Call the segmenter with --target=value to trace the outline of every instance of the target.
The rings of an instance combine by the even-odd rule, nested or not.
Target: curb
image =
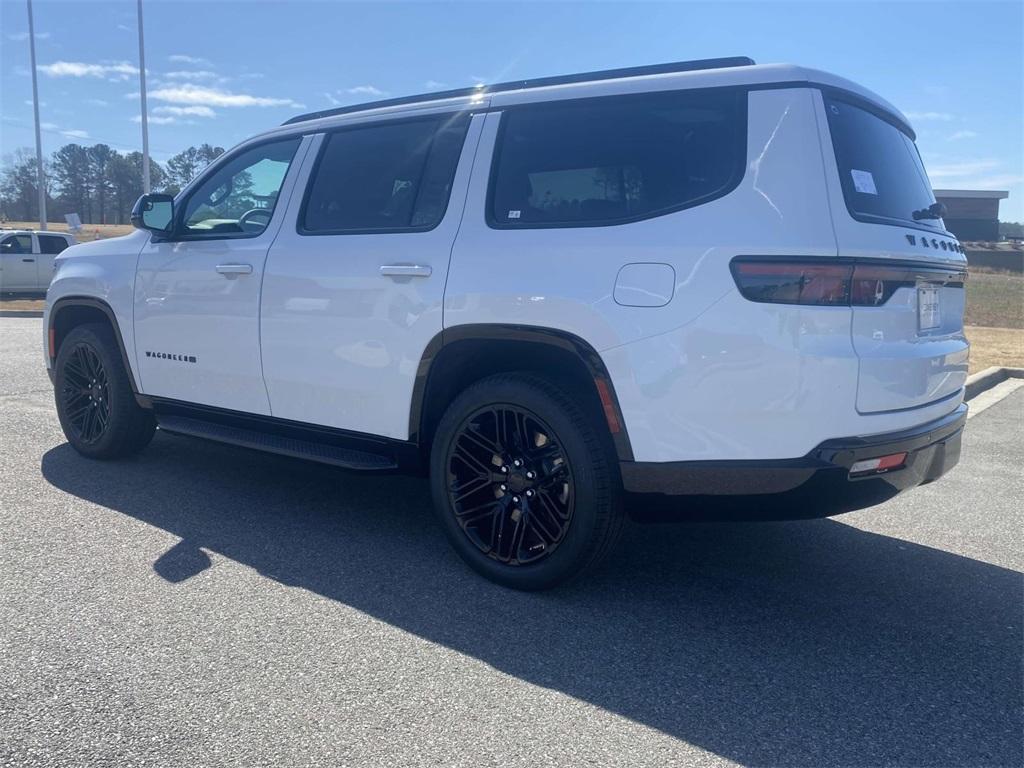
[[[39,310],[0,310],[0,317],[6,317],[39,318],[43,317],[43,311]]]
[[[964,399],[968,401],[1008,379],[1013,378],[1024,378],[1024,368],[991,367],[967,377]]]

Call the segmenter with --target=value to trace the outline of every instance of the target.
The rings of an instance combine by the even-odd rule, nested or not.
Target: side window
[[[493,169],[489,214],[492,227],[579,226],[613,224],[654,216],[705,202],[729,192],[742,177],[746,151],[746,93],[733,90],[672,92],[537,105],[512,109],[503,116]]]
[[[0,252],[11,254],[32,254],[32,240],[31,235],[12,235],[0,242]]]
[[[302,234],[335,234],[382,231],[421,231],[433,228],[443,219],[469,121],[468,114],[418,120],[387,123],[341,130],[328,135],[312,179],[300,224]]]
[[[252,236],[260,234],[268,225],[272,217],[280,190],[295,153],[301,141],[301,136],[263,144],[234,156],[218,167],[189,195],[181,215],[180,233],[187,235]]]
[[[41,253],[55,255],[60,253],[67,248],[69,244],[65,238],[52,235],[41,235],[37,235],[39,241]]]

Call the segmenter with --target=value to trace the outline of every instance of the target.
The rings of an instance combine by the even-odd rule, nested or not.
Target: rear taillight
[[[829,306],[830,305],[848,305],[852,265],[843,264],[831,265],[810,262],[742,261],[737,260],[732,263],[733,276],[741,293],[747,299],[757,302]]]
[[[900,287],[913,287],[916,283],[916,275],[904,268],[884,267],[869,265],[856,265],[852,275],[851,302],[852,306],[879,306],[885,304]]]
[[[919,282],[940,283],[951,287],[962,286],[967,275],[965,271],[904,265],[855,264],[848,262],[833,263],[805,260],[796,261],[765,259],[735,259],[730,266],[741,295],[754,302],[825,306],[882,306],[902,287],[913,287]]]

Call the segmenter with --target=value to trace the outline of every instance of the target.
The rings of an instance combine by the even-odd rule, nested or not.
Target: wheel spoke
[[[529,508],[529,522],[536,530],[540,538],[546,542],[552,542],[557,540],[560,536],[561,521],[556,516],[552,516],[549,510],[545,507],[543,502],[536,504],[531,504]],[[544,516],[552,518],[546,523],[541,521]],[[554,527],[548,528],[549,523]]]
[[[95,371],[93,366],[93,362],[85,346],[84,345],[76,348],[76,353],[82,367],[85,371],[90,383],[95,377]]]
[[[541,499],[546,511],[553,515],[555,519],[563,521],[568,519],[569,513],[568,509],[563,513],[561,509],[562,504],[551,498],[547,490],[542,489],[538,493],[538,498]]]
[[[476,475],[485,475],[490,476],[490,468],[474,455],[464,446],[460,443],[456,445],[452,459],[459,459],[466,465],[475,471]]]
[[[75,356],[71,356],[64,365],[65,376],[70,378],[80,385],[88,385],[90,381],[89,375]]]
[[[85,400],[83,404],[77,407],[73,410],[66,410],[66,415],[68,419],[74,423],[79,422],[79,417],[92,408],[91,401]]]
[[[496,442],[492,441],[480,432],[472,427],[470,427],[463,432],[460,437],[478,446],[483,450],[488,452],[493,455],[501,455],[501,449]]]
[[[501,503],[501,499],[492,499],[485,502],[464,510],[457,510],[455,515],[465,523],[469,520],[474,519],[473,514],[486,510],[490,510],[495,505]]]
[[[489,487],[493,484],[490,476],[478,476],[460,484],[452,486],[451,491],[454,502],[458,503],[464,499]]]
[[[513,437],[510,433],[509,424],[509,411],[504,408],[498,408],[494,410],[494,416],[497,427],[496,433],[498,445],[505,451],[510,450],[513,446]]]

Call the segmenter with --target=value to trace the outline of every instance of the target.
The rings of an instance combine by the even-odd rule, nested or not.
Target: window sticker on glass
[[[509,210],[507,215],[508,219],[519,219],[521,216],[521,210]]]
[[[855,169],[851,169],[850,171],[854,186],[856,191],[861,193],[874,195],[878,194],[872,172]]]

